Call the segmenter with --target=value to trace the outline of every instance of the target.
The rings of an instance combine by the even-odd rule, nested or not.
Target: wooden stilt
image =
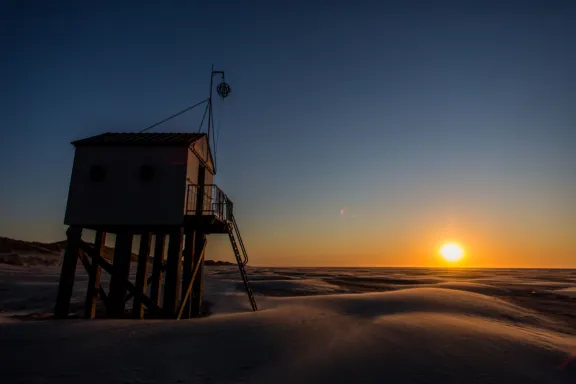
[[[110,282],[110,289],[108,301],[107,315],[110,317],[123,317],[124,315],[125,299],[130,268],[133,233],[127,232],[120,232],[117,236],[113,264],[113,273]]]
[[[137,272],[136,277],[136,289],[138,293],[145,295],[147,289],[148,261],[151,245],[151,233],[143,233],[141,236],[138,258]],[[141,296],[135,296],[133,304],[133,317],[140,319],[144,317],[144,309]]]
[[[183,263],[182,286],[182,290],[181,299],[183,302],[184,307],[182,312],[181,317],[186,319],[190,317],[191,303],[191,295],[186,295],[186,292],[190,284],[192,277],[194,266],[193,254],[194,244],[194,237],[195,233],[193,229],[185,228],[185,244],[183,252]],[[186,301],[184,304],[184,300]]]
[[[203,286],[203,274],[204,260],[203,255],[207,241],[206,234],[202,231],[197,231],[195,236],[194,255],[194,262],[195,268],[198,271],[195,277],[192,290],[192,306],[191,310],[192,316],[199,316],[201,313],[202,302]]]
[[[157,306],[150,298],[143,294],[137,292],[135,285],[130,282],[129,280],[125,280],[127,289],[133,297],[138,297],[142,300],[143,304],[151,310],[156,312],[160,312],[160,307]],[[102,269],[111,275],[115,274],[114,273],[114,269],[112,265],[106,260],[103,257],[99,256],[96,261],[100,264]],[[90,252],[90,247],[85,245],[80,244],[82,248],[86,252]]]
[[[179,311],[178,312],[176,318],[177,320],[181,319],[183,314],[184,308],[188,302],[189,297],[191,297],[192,290],[193,284],[197,275],[199,268],[202,264],[200,263],[196,263],[194,270],[192,274],[191,279],[185,292],[183,290],[182,301]],[[203,251],[202,250],[200,258],[203,260],[205,256],[205,252]],[[207,243],[204,243],[204,248],[206,244]]]
[[[166,237],[164,233],[156,233],[155,238],[155,242],[153,264],[152,279],[150,283],[151,287],[150,299],[158,305],[162,304],[161,303],[161,298],[162,278],[164,266],[165,242]]]
[[[182,254],[183,232],[183,228],[179,227],[171,232],[169,238],[168,252],[166,266],[166,275],[164,287],[164,301],[163,308],[168,316],[175,316],[176,312],[178,309],[178,300],[180,292],[182,265]]]
[[[59,283],[57,300],[54,313],[55,317],[60,318],[64,318],[68,317],[76,270],[78,256],[78,252],[81,240],[82,228],[74,227],[69,227],[66,233],[67,235],[67,245],[65,250],[61,269],[61,273]]]
[[[92,257],[92,262],[90,268],[88,285],[85,306],[85,317],[91,319],[95,318],[97,297],[99,295],[101,272],[101,267],[99,263],[95,262],[96,258]],[[93,251],[93,255],[101,256],[101,251],[105,243],[106,233],[99,230],[96,234]]]
[[[204,262],[202,256],[206,242],[206,235],[205,230],[203,227],[203,221],[200,221],[200,226],[196,230],[194,248],[194,267],[197,271],[193,284],[192,291],[191,316],[199,316],[201,312],[202,298],[203,268]],[[199,185],[196,204],[196,217],[202,217],[204,213],[205,176],[206,170],[203,165],[199,165],[198,172],[198,185]]]
[[[146,285],[147,286],[151,285],[154,276],[151,273],[147,280]],[[125,301],[128,302],[130,300],[134,297],[132,293],[131,292],[126,296]]]
[[[82,262],[88,275],[90,276],[92,269],[92,265],[88,258],[87,253],[91,255],[93,253],[93,249],[82,242],[79,250],[78,257]],[[101,284],[98,284],[96,288],[96,295],[103,301],[105,308],[107,305],[107,296]],[[83,247],[88,248],[85,252]]]

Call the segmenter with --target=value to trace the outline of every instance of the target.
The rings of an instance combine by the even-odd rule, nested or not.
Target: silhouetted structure
[[[144,318],[144,306],[150,315],[164,317],[187,318],[201,313],[204,257],[208,234],[228,234],[253,310],[257,308],[244,268],[248,260],[246,251],[234,218],[232,201],[213,182],[215,168],[208,135],[204,133],[141,133],[106,133],[73,142],[75,154],[65,218],[68,239],[64,255],[55,312],[56,317],[68,317],[78,258],[82,261],[89,275],[85,309],[85,317],[95,317],[96,299],[100,298],[105,304],[107,317],[125,317],[125,303],[133,297],[133,318]],[[101,252],[108,232],[116,234],[113,265],[103,258]],[[136,235],[140,236],[135,283],[129,281],[133,240]],[[81,241],[82,229],[96,230],[94,246]],[[111,275],[108,295],[100,284],[101,268]],[[147,273],[152,237],[155,238],[152,274]],[[208,133],[210,133],[211,96],[208,100]],[[226,84],[226,96],[231,91]]]

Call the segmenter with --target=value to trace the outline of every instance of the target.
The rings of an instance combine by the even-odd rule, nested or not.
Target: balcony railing
[[[224,221],[228,221],[232,219],[232,203],[223,191],[214,184],[204,185],[203,187],[193,184],[189,184],[187,187],[186,206],[186,215],[213,215]],[[200,191],[203,191],[200,197]]]

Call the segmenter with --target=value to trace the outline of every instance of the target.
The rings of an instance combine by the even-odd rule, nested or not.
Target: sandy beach
[[[252,313],[236,267],[207,267],[205,304],[209,314],[204,318],[180,321],[168,320],[49,320],[56,294],[59,266],[22,266],[0,265],[0,348],[3,383],[97,383],[294,383],[340,382],[379,383],[572,383],[576,381],[576,313],[573,293],[576,286],[576,270],[493,270],[366,268],[248,268],[260,310]],[[81,316],[84,298],[85,272],[79,269],[72,306],[74,312]]]

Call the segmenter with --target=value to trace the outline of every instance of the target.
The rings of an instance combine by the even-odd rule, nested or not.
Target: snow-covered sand
[[[276,268],[249,268],[261,312],[252,313],[240,283],[238,270],[233,267],[207,267],[205,299],[210,303],[211,315],[205,318],[181,321],[165,320],[37,320],[52,310],[56,293],[59,269],[52,266],[29,267],[0,265],[0,379],[2,383],[232,383],[241,382],[276,383],[576,383],[576,377],[576,320],[576,270],[485,270]],[[72,309],[81,314],[86,276],[79,268]]]

